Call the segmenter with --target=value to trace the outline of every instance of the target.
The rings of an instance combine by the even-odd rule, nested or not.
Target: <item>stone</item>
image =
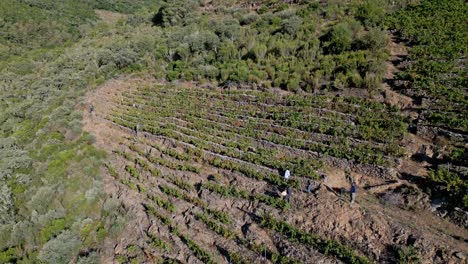
[[[466,254],[462,252],[455,252],[454,255],[458,258],[462,260],[465,260],[466,258]]]

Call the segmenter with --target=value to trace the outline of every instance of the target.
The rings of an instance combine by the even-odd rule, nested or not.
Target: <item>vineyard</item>
[[[121,262],[141,261],[149,257],[162,263],[244,263],[265,261],[275,263],[312,263],[318,261],[329,263],[371,263],[375,261],[397,259],[396,254],[376,237],[362,237],[363,242],[356,242],[356,236],[335,228],[328,229],[303,218],[308,215],[318,223],[327,224],[327,213],[341,211],[342,225],[365,230],[367,225],[359,225],[352,215],[375,226],[375,233],[384,224],[376,217],[380,213],[349,205],[349,195],[337,193],[327,186],[348,188],[346,176],[358,179],[361,185],[381,185],[397,180],[392,169],[406,156],[399,143],[405,136],[404,119],[385,105],[360,98],[328,96],[313,96],[253,90],[217,89],[197,87],[189,84],[160,84],[144,79],[125,79],[109,82],[89,99],[96,105],[98,116],[90,116],[85,126],[98,135],[97,144],[111,153],[106,166],[107,173],[128,193],[133,206],[139,203],[142,216],[134,230],[138,239],[122,248],[116,259]],[[293,190],[292,200],[288,202],[279,194],[290,186]],[[307,183],[312,178],[316,183],[313,194],[306,193]],[[380,203],[366,195],[365,202],[378,207]],[[286,181],[282,175],[287,168],[294,175]],[[378,243],[378,248],[370,248],[367,243]],[[392,231],[380,237],[390,239]],[[387,217],[388,224],[395,224]]]

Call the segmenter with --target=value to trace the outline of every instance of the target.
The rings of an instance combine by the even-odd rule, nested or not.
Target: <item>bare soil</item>
[[[390,55],[389,60],[390,61],[386,62],[387,70],[384,76],[385,81],[383,87],[384,92],[385,102],[391,105],[395,105],[399,107],[399,109],[404,110],[413,107],[413,99],[410,97],[401,94],[394,90],[393,82],[396,74],[402,70],[399,67],[408,54],[406,47],[401,43],[397,42],[397,38],[391,35],[389,45]]]

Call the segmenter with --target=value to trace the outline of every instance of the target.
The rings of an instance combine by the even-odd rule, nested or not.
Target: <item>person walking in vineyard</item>
[[[354,180],[353,183],[352,183],[350,191],[351,195],[351,204],[353,204],[355,202],[357,190],[356,182]]]
[[[308,180],[307,193],[310,194],[314,185],[314,183],[313,179],[310,179]]]
[[[91,120],[93,120],[95,115],[95,108],[93,104],[92,103],[89,110],[90,112]]]
[[[286,197],[285,198],[288,203],[290,203],[291,198],[292,194],[292,188],[290,187],[288,187],[286,191],[287,193]]]
[[[135,127],[135,136],[138,137],[139,127],[139,123],[137,123]]]
[[[284,179],[287,180],[290,178],[291,174],[289,170],[287,169],[284,174]]]

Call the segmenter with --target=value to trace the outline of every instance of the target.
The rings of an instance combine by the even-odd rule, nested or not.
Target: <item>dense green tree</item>
[[[330,53],[335,53],[335,54],[344,52],[350,49],[353,42],[353,34],[351,29],[348,23],[342,22],[332,27],[332,28],[328,33],[327,37],[328,41],[325,46]]]

